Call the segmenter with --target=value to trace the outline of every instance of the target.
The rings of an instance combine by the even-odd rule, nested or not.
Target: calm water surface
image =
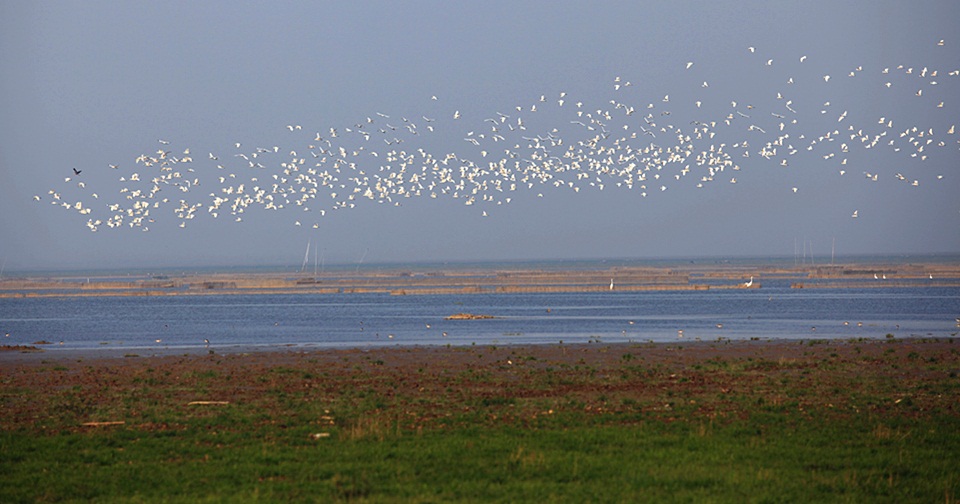
[[[7,334],[2,344],[31,344],[41,339],[55,343],[46,349],[203,349],[207,338],[212,348],[293,346],[309,348],[387,345],[550,343],[657,341],[677,341],[681,330],[684,340],[744,339],[870,338],[921,336],[949,337],[958,334],[957,319],[960,315],[960,287],[941,287],[846,289],[790,289],[788,281],[766,280],[761,289],[698,291],[443,295],[392,296],[384,294],[213,295],[156,297],[99,297],[0,299],[0,333]],[[458,312],[494,315],[493,320],[449,321],[444,318]]]

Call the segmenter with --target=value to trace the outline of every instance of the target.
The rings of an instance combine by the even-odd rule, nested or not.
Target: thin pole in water
[[[311,243],[309,239],[308,238],[304,259],[301,267],[299,273],[303,273],[305,269],[309,256],[310,245]]]

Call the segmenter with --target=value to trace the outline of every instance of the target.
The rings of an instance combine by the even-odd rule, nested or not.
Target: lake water
[[[317,348],[392,345],[555,343],[677,341],[682,330],[683,341],[729,339],[885,338],[888,333],[898,337],[921,336],[948,337],[957,335],[960,312],[960,287],[790,289],[789,281],[767,279],[759,289],[688,291],[443,295],[394,296],[377,294],[213,295],[153,297],[83,297],[0,299],[0,333],[7,334],[2,344],[32,344],[40,339],[55,343],[45,347],[48,351],[100,349],[151,350],[205,349],[205,338],[213,349],[298,347]],[[463,312],[493,316],[491,320],[444,320],[448,315]]]

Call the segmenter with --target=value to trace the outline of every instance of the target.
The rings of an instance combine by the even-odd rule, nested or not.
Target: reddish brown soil
[[[845,416],[869,412],[923,417],[933,412],[960,414],[960,344],[951,339],[934,340],[777,342],[762,341],[667,344],[603,344],[463,347],[396,347],[368,349],[183,356],[90,358],[77,355],[52,358],[42,353],[23,354],[25,359],[0,359],[0,429],[84,430],[90,422],[122,422],[128,428],[175,428],[170,425],[154,425],[157,411],[178,411],[188,416],[199,407],[220,404],[242,405],[279,414],[291,408],[290,397],[344,411],[352,408],[403,419],[405,426],[420,428],[442,427],[449,421],[511,422],[523,425],[554,413],[573,412],[624,421],[655,418],[666,421],[695,418],[730,421],[756,411],[758,407],[786,408],[809,420],[821,415]]]

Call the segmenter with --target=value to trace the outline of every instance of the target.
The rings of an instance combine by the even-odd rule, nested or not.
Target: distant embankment
[[[954,287],[960,286],[960,266],[953,264],[904,264],[900,265],[874,265],[822,266],[811,268],[805,277],[791,283],[791,288],[887,288]]]
[[[173,279],[134,279],[123,281],[92,278],[37,278],[0,280],[0,297],[151,296],[230,294],[343,294],[376,293],[396,295],[416,295],[524,293],[540,293],[724,289],[739,288],[760,288],[759,282],[747,284],[747,276],[739,272],[707,278],[699,277],[692,282],[690,272],[662,268],[613,268],[606,270],[530,271],[465,270],[417,272],[406,270],[353,273],[340,272],[314,276],[267,274],[192,275]]]
[[[791,288],[799,289],[804,288],[824,288],[828,289],[845,288],[908,288],[931,287],[960,287],[960,280],[956,279],[947,279],[939,281],[933,280],[925,281],[921,279],[909,279],[889,280],[880,281],[872,280],[850,281],[828,281],[796,282],[791,284]]]
[[[682,285],[662,284],[640,285],[620,285],[611,290],[608,286],[598,285],[528,285],[446,288],[405,288],[393,290],[389,294],[398,295],[431,295],[454,294],[493,294],[516,293],[554,293],[607,292],[611,291],[624,292],[647,291],[680,291],[730,289],[745,289],[760,288],[760,284],[756,283],[750,286],[739,284],[718,284],[714,285],[704,284],[690,284]]]
[[[692,291],[761,288],[762,280],[789,281],[794,288],[933,287],[960,287],[960,264],[843,265],[779,267],[718,264],[665,267],[618,267],[605,269],[563,270],[531,270],[463,269],[415,271],[411,269],[383,270],[359,272],[332,272],[316,275],[271,273],[186,275],[178,277],[103,278],[49,277],[11,278],[0,280],[0,298],[103,296],[164,296],[246,294],[348,294],[375,293],[395,295],[434,295],[532,293],[582,293],[660,291]]]

